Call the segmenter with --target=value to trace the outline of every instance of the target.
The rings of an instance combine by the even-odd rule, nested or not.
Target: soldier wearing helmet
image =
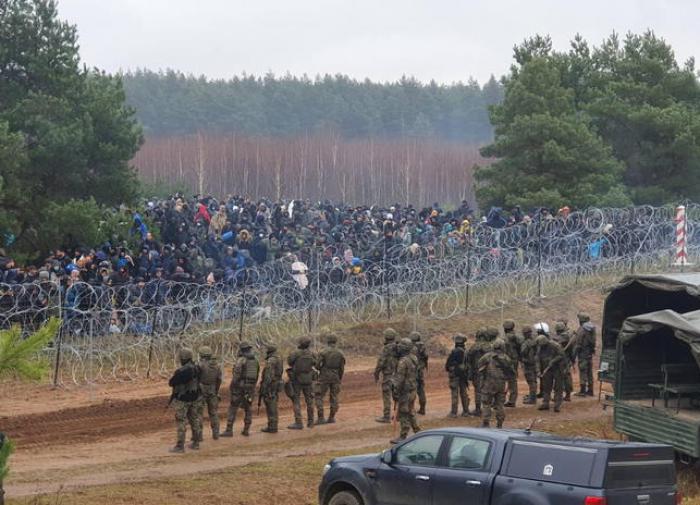
[[[475,410],[469,414],[480,418],[482,413],[481,408],[481,396],[480,377],[478,373],[478,362],[487,352],[491,350],[491,346],[487,339],[488,330],[485,328],[479,328],[476,333],[476,341],[469,349],[466,354],[466,358],[468,374],[469,379],[472,383],[474,390],[474,396]]]
[[[298,341],[298,348],[289,355],[287,359],[287,363],[289,367],[287,371],[290,383],[292,384],[293,394],[292,398],[294,415],[294,423],[288,426],[288,429],[298,430],[303,429],[303,421],[301,411],[301,396],[303,395],[307,410],[307,427],[311,429],[314,425],[314,384],[317,376],[316,365],[316,358],[310,349],[311,341],[310,337],[301,337]]]
[[[375,420],[381,423],[391,423],[391,403],[392,399],[391,390],[391,381],[396,369],[398,361],[397,358],[397,347],[395,341],[398,335],[396,331],[392,328],[388,328],[383,332],[384,342],[383,347],[374,370],[374,375],[375,383],[378,383],[381,378],[383,409],[383,415]]]
[[[539,407],[539,410],[549,410],[552,397],[552,392],[554,392],[554,411],[559,413],[563,399],[563,387],[564,373],[566,365],[566,358],[563,348],[556,342],[548,338],[543,334],[539,334],[536,339],[537,351],[537,360],[540,372],[540,377],[542,392],[542,403]]]
[[[283,363],[282,359],[277,351],[277,347],[270,342],[266,347],[265,366],[262,372],[261,377],[260,394],[265,405],[267,420],[267,426],[260,429],[264,433],[269,433],[273,434],[278,432],[278,397],[282,387]]]
[[[521,349],[522,341],[519,336],[515,333],[515,323],[511,320],[507,320],[503,323],[505,346],[506,344],[506,353],[510,359],[514,372],[507,381],[508,397],[505,407],[515,407],[517,402],[518,390],[517,377],[518,379],[518,364],[521,359]]]
[[[393,397],[397,404],[398,419],[400,424],[400,430],[399,437],[391,441],[391,443],[397,443],[406,438],[411,429],[416,433],[420,432],[420,427],[417,422],[415,412],[416,388],[416,383],[418,360],[416,356],[412,353],[413,343],[410,339],[404,338],[397,344],[397,354],[399,358],[395,374],[393,375],[391,383]]]
[[[555,340],[563,349],[566,355],[566,362],[563,375],[564,401],[568,402],[571,401],[571,394],[573,391],[573,380],[571,370],[572,365],[575,360],[575,355],[574,342],[565,322],[566,321],[560,320],[555,323]]]
[[[185,452],[186,428],[188,422],[192,433],[192,440],[190,448],[195,450],[199,449],[199,444],[202,437],[201,406],[200,408],[201,394],[199,380],[199,370],[193,361],[193,351],[187,348],[182,348],[178,354],[181,366],[174,373],[169,381],[169,385],[172,389],[171,401],[174,407],[177,426],[177,442],[170,452],[181,453]]]
[[[459,403],[461,403],[462,409],[462,416],[467,417],[469,413],[468,380],[468,367],[467,367],[465,346],[467,339],[463,334],[456,334],[453,339],[455,346],[448,357],[445,364],[445,369],[448,374],[449,385],[451,397],[451,410],[448,417],[457,418]]]
[[[198,363],[198,367],[200,371],[200,385],[202,393],[202,400],[200,404],[202,411],[199,418],[202,418],[204,408],[206,407],[208,413],[212,434],[212,438],[216,441],[219,437],[220,425],[218,412],[219,402],[219,391],[222,381],[222,370],[216,359],[213,355],[211,348],[207,346],[203,346],[199,348],[200,359]]]
[[[482,356],[477,365],[480,379],[483,408],[482,427],[489,427],[493,409],[495,413],[498,428],[502,428],[505,418],[504,405],[505,401],[506,381],[510,380],[514,373],[512,363],[506,352],[506,343],[502,338],[498,338],[492,343],[491,350]]]
[[[526,381],[528,385],[529,394],[523,400],[523,404],[535,404],[536,400],[538,383],[537,376],[537,369],[536,356],[537,348],[535,343],[535,339],[533,335],[533,330],[531,326],[524,326],[521,331],[522,333],[521,358],[523,365],[523,369]]]
[[[337,336],[333,333],[328,333],[325,337],[327,347],[318,354],[317,367],[319,374],[318,385],[316,395],[316,403],[318,418],[315,424],[330,424],[335,423],[335,417],[339,409],[341,386],[346,361],[344,355],[337,347]],[[324,399],[327,394],[329,397],[329,402],[330,410],[328,419],[325,419],[324,412]]]
[[[426,411],[426,405],[427,401],[425,389],[425,374],[427,370],[429,357],[425,346],[421,339],[421,334],[416,331],[412,331],[409,336],[414,345],[413,352],[418,360],[417,387],[417,396],[419,404],[419,410],[416,412],[420,415],[425,415]]]
[[[575,334],[575,356],[578,361],[579,373],[580,389],[576,396],[593,396],[593,359],[596,349],[596,329],[594,324],[590,320],[590,316],[585,313],[581,313],[577,316],[581,325]]]
[[[228,411],[226,431],[221,434],[222,437],[233,437],[233,429],[238,409],[241,408],[244,410],[244,427],[241,433],[244,436],[249,436],[249,430],[252,423],[252,405],[260,368],[259,363],[253,351],[251,343],[246,342],[240,342],[239,347],[238,356],[234,365],[232,375],[232,380],[230,386],[230,403]]]

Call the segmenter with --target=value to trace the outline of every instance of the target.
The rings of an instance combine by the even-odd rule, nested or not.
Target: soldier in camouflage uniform
[[[569,402],[571,401],[571,394],[573,391],[573,382],[571,369],[573,362],[575,359],[572,337],[564,321],[557,321],[555,324],[555,340],[562,348],[566,356],[566,361],[563,370],[563,379],[564,401]]]
[[[540,410],[549,410],[552,396],[552,392],[554,392],[554,411],[559,413],[563,398],[563,375],[566,359],[564,352],[560,345],[548,337],[548,335],[540,330],[536,339],[537,351],[537,358],[543,395],[542,404],[537,408]]]
[[[244,410],[244,427],[241,433],[244,436],[249,436],[249,431],[252,420],[252,408],[259,371],[259,363],[253,352],[251,344],[244,342],[240,342],[238,356],[233,368],[230,390],[231,399],[228,411],[226,431],[221,434],[222,437],[233,437],[233,427],[239,407]]]
[[[410,339],[403,338],[397,346],[397,353],[399,357],[396,371],[392,378],[391,382],[393,397],[397,403],[398,409],[398,418],[400,425],[400,430],[399,437],[391,441],[391,443],[397,443],[406,438],[411,429],[416,433],[420,432],[420,427],[417,422],[415,412],[416,389],[417,389],[416,383],[418,360],[416,356],[411,352],[413,345]]]
[[[480,328],[476,333],[476,342],[468,349],[466,357],[468,376],[473,386],[474,390],[475,410],[470,414],[479,418],[482,414],[481,407],[481,395],[480,378],[478,372],[478,362],[490,349],[490,343],[486,342],[487,336],[487,328]]]
[[[315,424],[330,424],[335,423],[335,417],[339,408],[339,400],[341,389],[341,383],[344,373],[344,369],[346,361],[342,352],[336,347],[337,341],[337,336],[333,333],[326,335],[327,348],[320,352],[317,359],[317,369],[319,373],[319,377],[317,386],[316,403],[318,418]],[[328,393],[330,409],[328,420],[324,418],[324,398]]]
[[[419,403],[419,410],[416,412],[420,415],[426,415],[425,375],[427,371],[429,358],[424,343],[422,342],[420,333],[413,331],[409,337],[413,343],[414,347],[412,351],[418,360],[417,387],[417,395]]]
[[[493,342],[492,349],[479,359],[478,365],[482,394],[483,407],[482,427],[490,427],[492,408],[495,413],[498,428],[502,428],[505,417],[505,411],[504,407],[505,399],[506,381],[511,379],[514,373],[512,363],[506,352],[506,342],[499,338]]]
[[[316,358],[309,348],[311,344],[311,339],[307,337],[301,337],[298,342],[298,348],[288,356],[287,362],[289,366],[287,370],[288,375],[293,388],[293,397],[294,423],[288,426],[288,429],[298,430],[303,429],[303,421],[301,411],[301,396],[303,395],[307,410],[307,427],[311,429],[314,425],[314,384],[317,372],[315,370]]]
[[[381,423],[391,423],[391,403],[392,399],[391,390],[391,381],[397,366],[397,351],[395,342],[397,335],[396,331],[391,328],[387,328],[384,332],[384,345],[376,365],[374,373],[375,383],[378,383],[381,375],[382,396],[383,404],[383,415],[375,420]]]
[[[505,404],[505,407],[516,407],[518,392],[518,364],[521,359],[521,348],[522,342],[520,338],[515,332],[515,323],[511,320],[507,320],[503,322],[505,346],[505,351],[510,360],[514,373],[509,376],[507,385],[508,389],[508,400]]]
[[[580,327],[576,333],[576,358],[578,361],[580,390],[575,396],[594,396],[593,387],[593,358],[596,348],[596,334],[595,327],[590,321],[590,315],[581,312],[578,316]]]
[[[456,418],[458,414],[458,405],[461,400],[462,408],[462,416],[467,417],[469,413],[468,380],[468,373],[465,348],[465,344],[467,339],[464,335],[459,334],[454,336],[454,342],[455,346],[446,360],[445,369],[448,374],[451,397],[451,409],[449,417]]]
[[[282,387],[283,361],[277,350],[276,346],[272,344],[268,344],[266,350],[265,366],[263,370],[260,388],[260,394],[265,405],[268,425],[260,430],[265,433],[278,433],[278,399],[279,393]]]
[[[200,418],[202,418],[204,408],[206,407],[208,413],[213,439],[218,441],[220,428],[220,424],[218,410],[220,398],[219,397],[219,392],[222,381],[222,370],[217,362],[216,357],[213,357],[211,348],[207,346],[203,346],[199,350],[200,359],[198,365],[200,373],[200,385],[202,396]]]
[[[521,360],[523,364],[523,369],[525,378],[528,385],[529,394],[523,400],[523,404],[535,404],[536,402],[538,383],[537,360],[537,349],[531,326],[524,326],[522,330]]]
[[[199,444],[202,437],[202,421],[200,416],[201,410],[200,404],[201,400],[201,393],[199,383],[199,370],[193,361],[193,350],[182,348],[179,353],[181,367],[176,370],[169,381],[169,385],[172,389],[171,401],[174,407],[177,427],[177,443],[169,452],[180,453],[185,452],[186,428],[188,421],[193,435],[190,448],[195,450],[199,449]]]

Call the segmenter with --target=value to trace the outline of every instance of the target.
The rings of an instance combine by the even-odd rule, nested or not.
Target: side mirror
[[[391,449],[386,449],[381,453],[381,457],[380,458],[382,462],[383,463],[387,465],[391,465],[393,461],[393,453]]]

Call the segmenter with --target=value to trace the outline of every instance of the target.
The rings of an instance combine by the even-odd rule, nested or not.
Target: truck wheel
[[[329,500],[328,505],[363,505],[362,499],[355,492],[351,491],[342,491],[333,495],[331,499]]]

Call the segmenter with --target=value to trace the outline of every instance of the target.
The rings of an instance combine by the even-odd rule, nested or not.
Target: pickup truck
[[[423,431],[379,454],[335,458],[325,465],[323,478],[319,486],[319,505],[676,505],[681,503],[681,496],[676,487],[674,452],[670,445],[627,443],[574,438],[563,438],[536,431],[472,428],[449,428]]]

